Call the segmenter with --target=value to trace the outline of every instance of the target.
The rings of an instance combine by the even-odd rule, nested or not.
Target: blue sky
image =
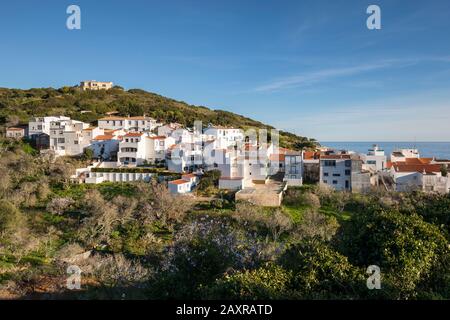
[[[0,3],[0,87],[22,88],[73,85],[84,79],[112,81],[127,88],[140,88],[194,104],[233,111],[293,132],[325,141],[450,141],[450,0],[417,1],[401,0],[377,1],[352,0],[342,1],[207,0],[153,1],[136,0],[122,1],[107,0],[84,1],[45,0],[38,1],[18,1]],[[81,6],[82,30],[69,31],[66,27],[66,9],[71,3]],[[381,6],[382,30],[366,29],[366,9],[371,3]]]

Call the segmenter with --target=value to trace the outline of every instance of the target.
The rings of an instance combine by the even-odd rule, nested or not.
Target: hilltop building
[[[84,81],[80,82],[80,88],[83,90],[107,90],[112,88],[113,86],[113,82],[102,82],[94,80],[86,80],[88,81]]]

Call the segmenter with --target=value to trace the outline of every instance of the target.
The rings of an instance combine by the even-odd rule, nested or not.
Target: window
[[[323,183],[328,184],[328,181],[327,180],[323,180]]]
[[[345,170],[345,175],[347,175],[347,176],[351,175],[351,170]]]
[[[58,143],[65,143],[65,139],[63,138],[58,138]]]
[[[376,165],[376,161],[374,160],[368,160],[367,163],[368,164],[372,165]]]
[[[337,173],[335,173],[334,172],[333,177],[340,177],[341,175]]]
[[[347,167],[351,167],[351,165],[352,161],[350,160],[345,160],[345,166]]]
[[[349,189],[349,182],[347,179],[345,182],[345,188],[348,189]]]
[[[74,142],[75,145],[78,145],[79,142],[76,140]]]
[[[338,182],[337,180],[333,180],[332,182],[335,186],[336,184],[337,186]]]
[[[332,167],[336,166],[336,161],[334,160],[324,160],[324,166],[328,166],[326,167],[334,166]]]
[[[325,171],[324,176],[328,177],[330,175],[328,174],[330,173],[326,172]]]
[[[125,139],[125,142],[129,142],[129,139]]]

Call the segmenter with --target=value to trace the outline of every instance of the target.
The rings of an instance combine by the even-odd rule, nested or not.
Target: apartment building
[[[107,130],[114,130],[121,129],[129,131],[140,132],[149,132],[155,129],[159,125],[156,120],[150,117],[142,116],[130,117],[126,117],[108,116],[110,117],[105,117],[98,120],[98,127]]]
[[[244,141],[244,134],[241,129],[231,128],[220,126],[210,126],[204,130],[204,134],[213,138],[218,142],[218,148],[226,148],[229,146],[235,145],[239,142]]]
[[[375,172],[383,171],[386,167],[387,162],[387,158],[384,151],[379,146],[375,144],[376,145],[373,145],[371,149],[369,149],[367,154],[362,154],[360,155],[362,160],[364,164],[363,167],[368,170]]]
[[[163,125],[162,125],[157,128],[157,134],[160,136],[168,136],[166,137],[172,136],[172,134],[175,130],[180,129],[183,127],[181,124],[177,123],[171,123]]]
[[[34,117],[28,124],[28,134],[30,137],[34,135],[38,135],[43,133],[49,135],[50,135],[50,127],[52,122],[64,121],[65,120],[70,120],[70,118],[69,117],[61,116],[49,116],[45,117]]]
[[[148,159],[150,162],[154,162],[161,161],[165,160],[168,149],[175,144],[175,140],[173,137],[163,136],[148,136],[147,139]]]
[[[297,151],[289,150],[285,152],[284,171],[284,176],[283,181],[287,182],[287,186],[301,186],[303,183],[303,166],[302,153]]]
[[[50,124],[50,150],[54,151],[56,156],[72,156],[81,155],[84,151],[84,149],[90,145],[92,139],[101,134],[103,134],[103,130],[96,127],[90,129],[89,124],[74,120],[69,119],[67,120],[62,120],[52,121]]]
[[[168,148],[166,155],[166,161],[168,168],[168,170],[179,173],[190,172],[197,170],[203,167],[204,162],[203,155],[203,149],[201,144],[189,143],[179,143]]]
[[[343,191],[351,191],[352,160],[351,155],[347,154],[332,154],[330,155],[321,155],[320,160],[320,184],[329,186],[336,190]]]
[[[117,155],[118,159],[118,162],[124,165],[143,165],[148,158],[147,147],[147,137],[144,133],[136,132],[129,132],[124,135],[119,143],[119,150]]]
[[[84,81],[80,82],[80,88],[83,90],[107,90],[112,88],[113,86],[113,82],[102,82],[94,80],[86,80],[88,81]]]

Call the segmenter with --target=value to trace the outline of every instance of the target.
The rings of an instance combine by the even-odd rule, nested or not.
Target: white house
[[[199,180],[199,179],[196,175],[192,174],[184,174],[181,179],[170,181],[168,183],[168,187],[169,191],[173,194],[183,194],[191,192],[193,189],[197,184]]]
[[[43,133],[50,135],[50,128],[51,122],[56,122],[66,120],[70,120],[70,118],[69,117],[61,116],[47,116],[45,117],[36,117],[29,121],[28,128],[28,134],[29,136],[42,134]]]
[[[6,129],[6,137],[16,139],[20,139],[25,137],[26,135],[26,129],[21,127],[10,127]]]
[[[117,158],[117,154],[119,150],[119,144],[121,140],[123,135],[121,130],[111,130],[105,132],[101,135],[96,136],[91,142],[91,146],[90,147],[93,151],[93,156],[102,160],[110,160],[113,158]]]
[[[86,80],[80,82],[80,88],[85,91],[86,90],[107,90],[112,88],[113,86],[113,82],[102,82],[94,80]]]
[[[369,170],[371,170],[375,172],[382,171],[386,168],[387,158],[385,154],[384,150],[380,149],[378,145],[373,145],[373,147],[369,150],[367,154],[361,154],[360,156],[364,163],[363,167]]]
[[[180,143],[173,146],[169,147],[166,158],[168,169],[171,171],[181,173],[186,172],[193,171],[203,166],[203,153],[202,146],[198,144],[190,143]]]
[[[161,136],[148,136],[146,141],[148,150],[147,155],[147,160],[152,162],[165,160],[168,149],[175,144],[175,140],[173,137]]]
[[[408,158],[420,158],[420,155],[418,149],[400,149],[396,150],[391,153],[390,160],[392,162],[401,162]]]
[[[119,150],[117,156],[118,162],[124,165],[142,165],[147,159],[147,144],[146,137],[144,133],[132,132],[127,132],[123,137],[119,144]]]
[[[92,140],[98,135],[103,134],[103,130],[95,127],[90,129],[89,124],[74,120],[69,119],[67,120],[58,120],[50,122],[50,150],[54,151],[56,156],[63,156],[65,155],[70,156],[81,155],[86,147],[90,146]]]
[[[443,177],[441,173],[441,165],[437,164],[421,163],[409,164],[400,162],[392,163],[390,173],[395,183],[395,190],[397,191],[404,192],[416,190],[420,190],[426,192],[433,192],[448,193],[450,188],[450,179],[447,177]]]
[[[244,139],[244,134],[241,129],[231,128],[220,126],[210,126],[203,131],[205,135],[213,137],[217,140],[219,148],[226,148],[229,146],[236,145],[238,142],[242,142]]]
[[[345,190],[350,191],[351,189],[352,161],[351,156],[347,154],[334,154],[332,155],[322,155],[320,158],[320,184],[329,186],[336,190],[340,191]]]
[[[182,125],[178,123],[170,123],[158,127],[157,130],[158,137],[159,136],[168,136],[166,137],[172,136],[172,133],[176,130],[182,128]]]
[[[142,116],[131,117],[127,117],[109,116],[110,117],[105,117],[98,120],[98,128],[113,130],[118,129],[123,129],[128,131],[141,132],[146,132],[151,131],[159,125],[156,120],[150,117]]]

